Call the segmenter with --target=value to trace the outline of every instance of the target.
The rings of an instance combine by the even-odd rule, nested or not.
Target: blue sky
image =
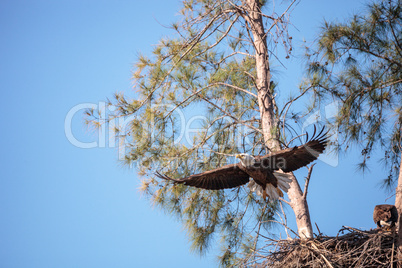
[[[147,54],[161,37],[170,33],[162,26],[177,19],[178,1],[91,1],[44,1],[2,0],[0,4],[0,74],[2,102],[0,106],[2,127],[0,142],[2,148],[0,178],[0,267],[133,267],[215,267],[215,251],[211,251],[203,258],[190,252],[188,240],[179,221],[155,208],[138,192],[139,180],[134,170],[122,167],[118,162],[116,148],[80,149],[71,144],[65,136],[64,123],[69,110],[82,103],[98,103],[116,92],[130,92],[132,66],[139,51]],[[309,191],[309,203],[312,221],[317,223],[323,233],[334,235],[344,225],[367,229],[376,227],[372,221],[372,211],[375,204],[384,203],[389,194],[379,189],[378,184],[383,177],[383,170],[372,165],[372,172],[364,175],[355,171],[359,150],[357,149],[340,158],[338,166],[333,167],[320,162],[316,165]],[[356,11],[362,10],[362,1],[325,1],[311,0],[302,2],[294,9],[292,22],[298,28],[293,37],[295,47],[301,46],[301,39],[312,40],[323,19],[339,21]],[[283,89],[296,87],[302,77],[302,50],[297,49],[295,54],[300,56],[287,61],[287,70],[281,70],[275,75]],[[73,133],[81,142],[97,141],[97,134],[84,127],[82,113],[77,113],[73,118]],[[288,210],[290,220],[294,213]],[[394,203],[393,197],[386,202]]]

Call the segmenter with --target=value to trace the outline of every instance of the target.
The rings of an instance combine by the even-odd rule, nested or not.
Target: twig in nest
[[[325,256],[321,253],[319,253],[320,255],[328,266],[331,268],[334,268],[332,265]],[[319,251],[319,250],[315,243],[314,242],[313,240],[311,243],[311,244],[314,249],[318,251]]]
[[[259,267],[271,267],[275,268],[284,267],[327,267],[331,268],[336,267],[395,267],[395,233],[385,232],[378,229],[368,231],[364,231],[350,227],[344,226],[339,232],[347,232],[343,235],[338,235],[334,237],[320,235],[313,239],[305,240],[298,239],[288,240],[277,240],[269,239],[264,247],[259,249],[258,253],[254,252],[255,256],[259,256],[253,260],[248,258],[247,267],[252,266],[255,264]],[[264,260],[259,259],[265,255]]]

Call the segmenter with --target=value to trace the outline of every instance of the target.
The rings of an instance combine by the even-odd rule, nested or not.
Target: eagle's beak
[[[238,154],[234,157],[237,158],[241,159],[242,157],[242,155]]]

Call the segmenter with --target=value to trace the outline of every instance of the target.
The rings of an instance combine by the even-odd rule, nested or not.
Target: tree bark
[[[397,228],[397,251],[398,263],[397,267],[402,268],[402,153],[401,156],[400,167],[398,179],[398,184],[396,190],[395,205],[398,211],[399,219],[398,217]]]
[[[257,79],[258,101],[261,119],[261,124],[265,145],[272,151],[276,151],[281,149],[278,137],[278,132],[274,110],[274,100],[269,87],[271,78],[268,54],[267,41],[260,9],[258,5],[258,0],[247,0],[247,8],[248,14],[242,14],[250,26],[254,41],[256,64]],[[305,198],[298,182],[293,175],[288,194],[291,206],[295,214],[299,236],[302,238],[312,238],[313,234],[309,211],[306,198]]]
[[[290,187],[287,193],[290,201],[290,205],[295,214],[298,231],[299,236],[303,239],[306,238],[313,238],[313,232],[310,215],[307,201],[306,196],[304,196],[299,184],[294,174],[291,179]]]
[[[265,144],[269,149],[274,151],[280,149],[280,145],[277,136],[274,111],[273,98],[269,88],[271,78],[267,45],[266,36],[260,9],[258,5],[258,0],[247,0],[248,8],[248,16],[245,17],[249,24],[253,35],[255,51],[257,80],[256,82],[258,93],[258,103],[260,111],[261,121],[261,125]]]

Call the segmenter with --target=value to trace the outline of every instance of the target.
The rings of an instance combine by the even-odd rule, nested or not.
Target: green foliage
[[[309,61],[308,71],[310,79],[310,84],[314,86],[315,106],[321,105],[319,101],[336,100],[341,102],[341,109],[334,126],[339,128],[339,132],[344,139],[346,149],[352,142],[362,145],[362,160],[358,167],[363,170],[368,169],[368,160],[376,148],[381,148],[384,154],[382,161],[389,171],[388,177],[384,181],[384,186],[392,186],[397,177],[401,159],[402,99],[402,7],[400,1],[396,0],[390,1],[378,1],[369,5],[367,14],[361,15],[356,15],[345,23],[333,23],[325,22],[318,41],[318,47],[314,50],[309,49],[307,54]]]
[[[170,214],[176,215],[184,224],[192,244],[192,249],[202,254],[218,240],[223,250],[219,262],[225,266],[233,265],[245,256],[251,255],[261,239],[260,234],[268,235],[277,207],[277,203],[267,203],[243,187],[224,191],[206,191],[155,179],[155,170],[177,179],[234,162],[233,155],[240,152],[258,155],[265,150],[260,123],[260,115],[257,98],[255,61],[253,41],[245,22],[241,15],[245,10],[241,1],[189,0],[183,2],[181,21],[173,24],[172,29],[178,34],[161,39],[154,48],[150,57],[139,54],[133,74],[134,87],[137,92],[133,100],[122,94],[116,94],[109,104],[117,109],[104,121],[123,120],[124,123],[118,131],[120,141],[125,144],[124,160],[127,165],[134,165],[143,179],[141,189],[144,194],[152,199],[153,203]],[[187,136],[182,134],[189,128],[198,128]],[[89,113],[95,121],[100,119]],[[282,24],[272,21],[280,28]]]

